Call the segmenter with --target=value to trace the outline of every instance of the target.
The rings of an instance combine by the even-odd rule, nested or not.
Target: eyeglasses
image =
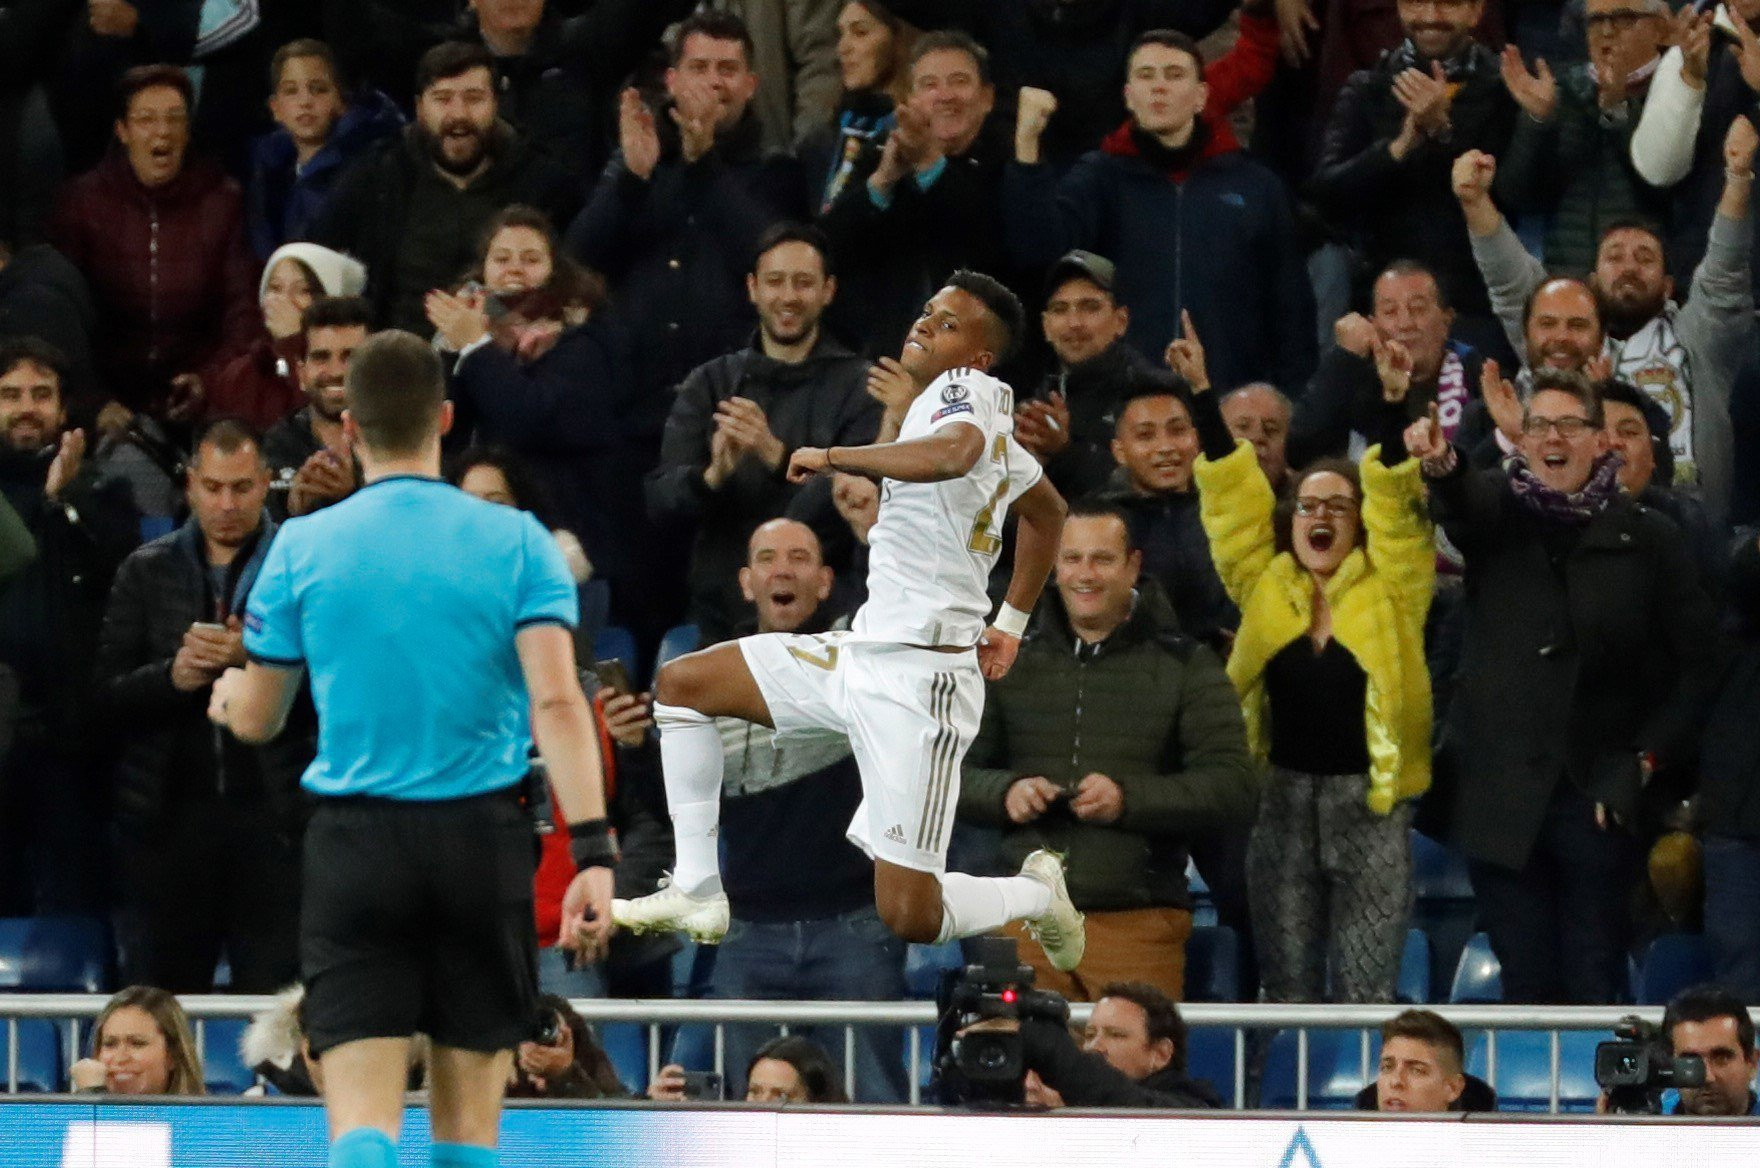
[[[1524,419],[1522,427],[1524,434],[1530,437],[1544,438],[1549,430],[1556,430],[1560,437],[1569,440],[1574,440],[1592,428],[1589,419],[1578,416],[1566,416],[1558,418],[1549,418],[1530,415]]]
[[[1358,501],[1348,496],[1335,496],[1324,498],[1305,496],[1295,499],[1295,514],[1305,517],[1319,516],[1323,511],[1327,516],[1334,518],[1344,518],[1357,512]]]
[[[1587,15],[1584,19],[1585,25],[1589,31],[1604,31],[1622,34],[1631,31],[1644,21],[1652,18],[1654,14],[1629,10],[1623,10],[1612,12]]]

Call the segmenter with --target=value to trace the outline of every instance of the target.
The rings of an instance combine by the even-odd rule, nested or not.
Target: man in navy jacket
[[[1191,38],[1168,29],[1141,35],[1131,51],[1124,94],[1132,116],[1062,178],[1040,158],[1039,141],[1058,103],[1048,92],[1027,88],[1020,95],[1014,160],[1004,172],[1004,218],[1008,247],[1016,263],[1045,266],[1073,247],[1093,250],[1117,260],[1118,298],[1131,311],[1126,340],[1157,362],[1187,313],[1210,353],[1211,378],[1224,390],[1259,379],[1296,391],[1313,371],[1316,355],[1313,299],[1285,191],[1273,173],[1232,146],[1232,137],[1204,110],[1207,94],[1202,57]]]

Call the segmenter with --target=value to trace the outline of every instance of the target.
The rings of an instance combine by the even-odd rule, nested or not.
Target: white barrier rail
[[[715,1070],[724,1071],[725,1026],[755,1023],[782,1028],[843,1027],[845,1088],[855,1086],[854,1027],[871,1026],[909,1028],[906,1037],[912,1104],[919,1103],[924,1062],[929,1056],[917,1028],[934,1024],[936,1016],[933,1002],[805,1002],[724,1000],[574,999],[571,1004],[590,1023],[635,1023],[646,1027],[650,1079],[659,1071],[664,1026],[701,1025],[714,1027]],[[1234,1029],[1234,1083],[1217,1085],[1239,1110],[1247,1106],[1247,1034],[1253,1031],[1295,1030],[1297,1034],[1296,1107],[1306,1109],[1309,1096],[1309,1031],[1360,1031],[1363,1079],[1371,1079],[1370,1034],[1404,1007],[1397,1005],[1295,1005],[1194,1003],[1179,1007],[1188,1027]],[[1571,1007],[1491,1005],[1439,1005],[1432,1008],[1466,1031],[1485,1031],[1488,1078],[1495,1078],[1498,1031],[1548,1032],[1550,1040],[1551,1113],[1560,1111],[1560,1032],[1611,1031],[1620,1019],[1635,1014],[1653,1022],[1661,1020],[1661,1007]],[[8,1094],[18,1091],[19,1021],[28,1018],[66,1020],[67,1051],[77,1050],[77,1021],[98,1016],[107,1000],[106,996],[73,994],[0,994],[0,1018],[6,1021],[9,1054],[5,1078]],[[274,1005],[271,996],[206,995],[179,999],[195,1024],[200,1047],[203,1020],[247,1018]],[[1072,1004],[1072,1020],[1083,1023],[1092,1006]]]

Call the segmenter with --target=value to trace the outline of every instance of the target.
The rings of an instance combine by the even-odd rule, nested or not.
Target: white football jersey
[[[884,478],[877,521],[870,534],[868,599],[854,619],[852,633],[861,639],[927,646],[973,646],[989,621],[988,578],[1003,545],[1003,524],[1009,505],[1042,477],[1042,467],[1013,437],[1013,393],[1008,385],[976,369],[958,368],[941,375],[912,403],[903,421],[897,441],[921,438],[953,424],[975,425],[985,436],[984,454],[963,477],[936,483],[911,483]]]

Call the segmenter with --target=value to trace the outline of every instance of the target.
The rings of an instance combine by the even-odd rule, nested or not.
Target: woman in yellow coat
[[[1227,668],[1242,700],[1250,746],[1268,770],[1247,851],[1248,886],[1265,1001],[1317,1001],[1326,997],[1328,967],[1334,1001],[1391,1001],[1410,908],[1410,804],[1430,783],[1431,692],[1422,635],[1434,585],[1434,529],[1417,460],[1406,456],[1408,361],[1392,342],[1380,354],[1384,404],[1380,440],[1358,465],[1325,459],[1296,474],[1284,500],[1277,499],[1249,443],[1236,443],[1222,421],[1215,393],[1197,391],[1195,418],[1205,449],[1195,471],[1204,525],[1218,572],[1242,617]],[[1208,389],[1200,348],[1190,339],[1173,342],[1168,360],[1193,386]]]

